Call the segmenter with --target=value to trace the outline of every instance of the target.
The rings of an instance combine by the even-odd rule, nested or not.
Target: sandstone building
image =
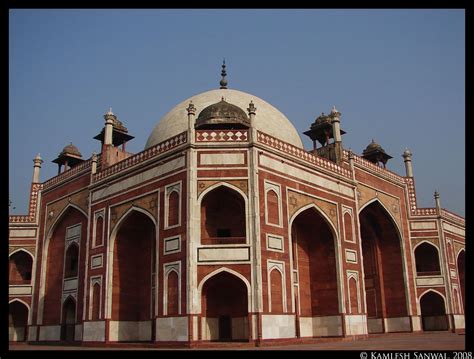
[[[105,125],[96,138],[101,144],[100,153],[85,160],[78,149],[70,143],[53,162],[58,163],[58,176],[40,182],[41,157],[35,157],[28,215],[9,216],[9,337],[11,341],[47,342],[72,341],[92,343],[141,342],[190,345],[213,340],[240,340],[264,345],[265,341],[294,338],[363,336],[369,333],[464,330],[465,256],[465,219],[442,208],[436,192],[434,208],[418,208],[410,151],[403,152],[407,172],[402,176],[385,168],[390,156],[374,141],[359,155],[343,148],[341,115],[336,108],[316,118],[304,134],[313,140],[313,149],[304,150],[301,138],[290,121],[275,107],[256,96],[227,88],[224,65],[220,89],[200,93],[178,104],[161,119],[151,133],[143,151],[135,154],[127,152],[124,145],[134,137],[110,109],[104,116]]]

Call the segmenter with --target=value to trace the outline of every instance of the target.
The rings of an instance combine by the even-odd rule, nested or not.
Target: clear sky
[[[461,215],[465,214],[465,29],[464,10],[138,10],[43,10],[10,10],[9,56],[9,195],[15,207],[11,214],[26,214],[33,167],[32,159],[39,151],[44,161],[40,176],[43,181],[57,174],[57,165],[51,162],[70,141],[78,147],[85,159],[94,151],[100,152],[100,143],[92,138],[103,128],[103,115],[110,107],[135,138],[127,144],[127,151],[138,152],[143,149],[150,133],[160,118],[181,101],[200,92],[218,88],[222,58],[226,59],[229,87],[256,95],[275,106],[289,118],[302,136],[307,149],[311,148],[310,141],[302,134],[321,112],[328,113],[334,104],[342,114],[340,127],[348,133],[343,136],[343,146],[360,155],[373,137],[393,158],[388,163],[389,170],[405,175],[402,153],[407,146],[412,151],[418,206],[434,208],[433,191],[440,191],[442,207]]]

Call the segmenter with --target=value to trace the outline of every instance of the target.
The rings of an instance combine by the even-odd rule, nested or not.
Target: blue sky
[[[229,87],[256,95],[275,106],[290,119],[301,135],[321,112],[328,113],[334,104],[342,114],[340,127],[348,133],[343,138],[343,146],[361,154],[373,137],[393,158],[387,165],[390,170],[404,175],[402,153],[407,146],[412,152],[418,204],[423,207],[434,207],[433,192],[438,189],[443,207],[464,216],[465,210],[465,23],[463,10],[126,10],[42,10],[10,10],[9,58],[9,196],[16,208],[11,213],[26,214],[33,167],[32,159],[39,151],[44,161],[40,177],[43,181],[57,174],[57,165],[51,162],[70,141],[77,146],[85,159],[100,151],[99,142],[93,139],[103,126],[103,116],[109,106],[135,137],[127,146],[127,151],[138,152],[143,149],[149,135],[159,119],[178,103],[191,96],[218,87],[222,57],[226,58]],[[303,138],[306,148],[311,148],[309,139]]]

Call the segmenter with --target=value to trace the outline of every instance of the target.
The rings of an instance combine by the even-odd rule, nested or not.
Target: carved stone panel
[[[67,197],[62,199],[58,201],[48,204],[46,208],[47,212],[46,213],[47,219],[46,224],[45,233],[48,233],[52,225],[56,221],[58,217],[62,212],[69,204],[73,204],[81,209],[86,213],[88,212],[88,206],[89,196],[88,198],[89,193],[87,189],[86,189]]]
[[[157,218],[158,210],[158,195],[156,192],[130,201],[110,208],[110,228],[113,229],[120,219],[129,209],[133,207],[137,207],[142,209],[152,214],[155,219]]]
[[[289,219],[300,209],[304,207],[309,204],[313,204],[323,212],[329,218],[336,229],[338,228],[337,213],[337,207],[335,204],[316,198],[289,190],[288,193],[289,215]]]
[[[455,241],[453,241],[455,253],[456,259],[458,254],[461,249],[465,249],[465,245],[462,244]]]
[[[233,186],[238,188],[248,196],[248,184],[247,180],[225,180],[221,181],[217,180],[199,180],[197,183],[197,189],[198,197],[200,196],[202,192],[206,190],[208,188],[218,183],[227,183],[233,185]]]
[[[20,246],[9,246],[9,255],[13,252],[19,249],[23,249],[28,252],[34,257],[35,253],[35,247],[33,246],[26,246],[28,247]]]
[[[439,249],[439,239],[437,238],[420,238],[416,239],[412,239],[412,246],[413,248],[416,247],[417,244],[424,241],[428,242],[434,245]]]
[[[401,231],[402,229],[401,221],[400,206],[399,199],[385,194],[377,191],[375,189],[359,184],[358,187],[358,193],[360,194],[358,197],[359,204],[359,208],[361,208],[367,203],[375,198],[379,200],[390,213],[392,215]]]

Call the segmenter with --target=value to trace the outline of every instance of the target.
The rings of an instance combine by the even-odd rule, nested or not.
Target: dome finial
[[[223,60],[221,75],[222,77],[220,81],[220,89],[227,89],[227,83],[228,85],[226,78],[225,78],[227,74],[226,75],[226,71],[225,58]]]

